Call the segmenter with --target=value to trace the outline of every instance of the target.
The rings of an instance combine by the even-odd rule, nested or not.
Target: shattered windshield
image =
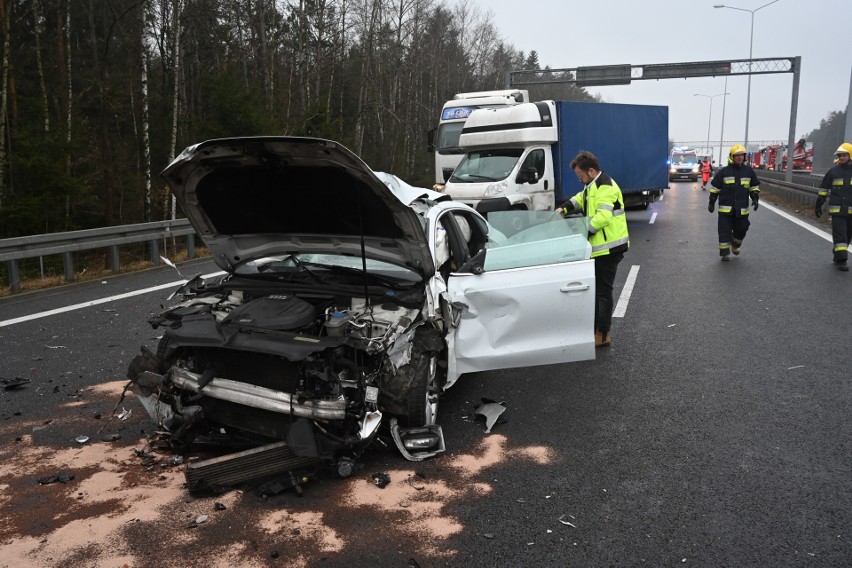
[[[573,262],[590,258],[591,248],[588,242],[589,219],[582,217],[572,217],[564,218],[554,211],[533,211],[511,210],[513,211],[492,212],[488,214],[489,238],[484,265],[485,271],[550,264]]]
[[[464,183],[499,181],[505,179],[511,172],[523,153],[523,149],[491,149],[475,152],[467,152],[451,176],[450,181]]]

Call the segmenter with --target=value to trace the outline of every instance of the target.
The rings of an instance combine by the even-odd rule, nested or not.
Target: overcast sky
[[[712,5],[722,3],[751,11],[767,4],[770,0],[624,0],[479,0],[482,12],[491,11],[494,23],[505,40],[526,53],[537,50],[541,67],[566,68],[595,65],[673,63],[748,58],[752,14],[727,8],[714,9]],[[848,103],[852,60],[852,0],[781,0],[754,13],[753,58],[802,57],[796,136],[812,131],[832,111],[845,110]],[[630,86],[590,87],[589,92],[601,94],[605,102],[664,105],[669,107],[669,136],[676,141],[700,141],[708,138],[718,146],[721,135],[723,102],[725,107],[724,140],[741,142],[744,137],[748,76],[729,77],[726,90],[724,77],[634,81]],[[752,76],[749,141],[788,139],[793,73]],[[719,96],[711,99],[693,94],[714,95],[728,91],[728,97]]]

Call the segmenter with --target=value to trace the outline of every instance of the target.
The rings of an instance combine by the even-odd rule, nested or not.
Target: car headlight
[[[506,190],[508,186],[508,182],[506,180],[502,180],[502,181],[490,184],[485,190],[484,195],[488,196],[492,196],[501,193]]]
[[[699,171],[699,167],[698,165],[694,165],[692,169],[693,173],[698,173]]]

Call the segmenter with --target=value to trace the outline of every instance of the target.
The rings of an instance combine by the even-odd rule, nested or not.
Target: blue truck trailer
[[[589,150],[598,157],[602,167],[620,186],[627,206],[645,207],[668,186],[668,108],[663,106],[561,101],[542,101],[498,109],[477,109],[468,117],[460,138],[460,146],[466,153],[443,189],[455,199],[464,202],[484,212],[512,209],[551,210],[584,188],[570,168],[570,161],[582,150]]]

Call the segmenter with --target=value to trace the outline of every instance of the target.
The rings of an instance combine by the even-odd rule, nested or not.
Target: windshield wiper
[[[464,178],[471,179],[475,179],[483,181],[497,181],[495,178],[488,176],[477,174],[461,174],[465,178],[458,177],[454,175],[451,177],[455,177],[458,180],[463,181]]]

